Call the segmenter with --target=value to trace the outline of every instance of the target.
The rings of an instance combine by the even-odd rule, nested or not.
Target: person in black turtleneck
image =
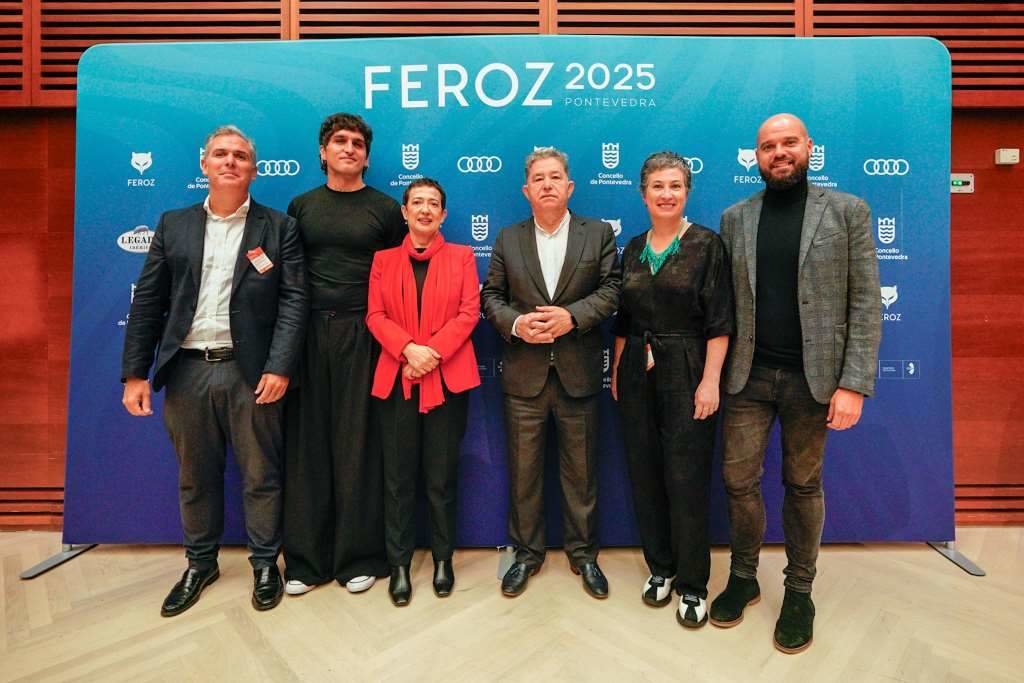
[[[379,347],[365,325],[370,267],[376,251],[400,245],[406,231],[398,202],[364,183],[373,132],[360,116],[339,113],[326,117],[319,132],[321,165],[327,177],[326,183],[293,199],[287,213],[296,219],[306,253],[312,309],[298,375],[298,388],[289,394],[286,409],[286,457],[284,499],[284,549],[288,595],[299,595],[334,579],[355,593],[371,588],[376,578],[390,575],[384,547],[383,482],[380,439],[371,412],[370,387]]]
[[[711,603],[710,622],[719,627],[733,627],[742,620],[744,608],[760,599],[756,570],[766,519],[760,484],[765,450],[774,420],[778,419],[782,430],[783,528],[786,542],[785,595],[774,636],[775,647],[786,653],[798,653],[812,644],[814,608],[810,595],[824,520],[822,470],[827,429],[846,430],[859,421],[864,397],[873,393],[881,328],[878,269],[870,226],[870,210],[861,198],[807,184],[807,174],[812,142],[802,121],[791,114],[778,114],[766,120],[758,130],[756,155],[766,190],[725,210],[720,232],[732,262],[737,332],[726,364],[723,412],[723,474],[729,501],[731,565],[727,588]]]

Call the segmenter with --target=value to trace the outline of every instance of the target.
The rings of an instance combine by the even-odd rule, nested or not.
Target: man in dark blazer
[[[782,435],[782,474],[786,492],[782,512],[787,558],[784,601],[774,634],[775,647],[786,653],[800,652],[812,643],[814,607],[810,596],[824,520],[822,472],[827,429],[846,430],[859,422],[864,397],[873,393],[881,331],[879,279],[868,206],[860,198],[808,184],[807,171],[812,142],[802,121],[791,114],[778,114],[765,121],[758,130],[756,155],[767,189],[727,209],[721,220],[721,236],[731,257],[737,329],[726,366],[723,417],[723,474],[729,501],[731,553],[731,570],[726,590],[711,603],[710,621],[724,628],[739,624],[745,607],[760,599],[756,573],[766,518],[760,485],[764,455],[773,421],[779,419]]]
[[[558,440],[565,550],[575,573],[582,574],[584,587],[594,598],[608,597],[608,584],[597,563],[596,506],[596,459],[598,432],[598,394],[602,386],[604,344],[598,326],[617,309],[620,281],[614,236],[610,224],[570,214],[567,207],[573,190],[566,155],[554,148],[539,148],[527,157],[524,191],[534,216],[502,230],[495,241],[489,271],[481,292],[482,309],[505,340],[502,381],[504,391],[510,486],[509,535],[517,548],[516,561],[503,577],[502,590],[506,596],[518,596],[544,560],[543,467],[548,417],[554,416]]]
[[[308,306],[302,248],[293,218],[252,201],[248,189],[256,174],[256,157],[253,142],[235,126],[221,126],[207,137],[200,166],[209,180],[209,196],[204,203],[162,214],[133,295],[122,362],[123,403],[131,415],[152,415],[149,373],[153,367],[153,390],[165,387],[164,420],[179,461],[179,496],[188,568],[162,604],[162,616],[175,616],[196,603],[203,589],[219,577],[217,558],[223,527],[223,477],[227,443],[231,444],[242,475],[245,521],[254,576],[253,607],[262,611],[278,605],[284,590],[276,562],[281,543],[282,398],[288,387],[302,339]]]

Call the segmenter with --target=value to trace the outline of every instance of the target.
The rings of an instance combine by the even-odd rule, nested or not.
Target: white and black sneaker
[[[662,576],[651,575],[645,582],[642,594],[643,602],[651,606],[660,607],[668,604],[671,598],[672,588],[670,579]]]
[[[679,624],[687,628],[695,629],[704,626],[708,620],[707,606],[706,599],[692,593],[686,592],[680,598],[676,617]]]

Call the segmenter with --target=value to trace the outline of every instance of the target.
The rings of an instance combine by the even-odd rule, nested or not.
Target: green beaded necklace
[[[649,264],[652,276],[657,274],[657,273],[668,258],[679,251],[680,239],[690,225],[689,221],[683,220],[679,231],[676,236],[668,246],[662,252],[658,253],[653,250],[651,246],[651,237],[653,228],[648,231],[645,245],[639,257],[640,262]]]

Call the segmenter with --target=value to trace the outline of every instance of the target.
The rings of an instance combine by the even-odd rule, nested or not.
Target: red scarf
[[[408,254],[409,259],[400,259],[400,267],[392,272],[390,280],[382,284],[401,296],[396,297],[399,306],[394,319],[397,324],[412,335],[414,343],[426,346],[432,335],[432,330],[438,329],[444,324],[446,296],[451,286],[450,270],[438,262],[428,267],[421,299],[421,311],[417,311],[417,290],[411,260],[426,261],[436,255],[445,245],[444,237],[438,232],[424,252],[418,252],[407,234],[401,245]],[[445,402],[439,364],[434,370],[415,380],[411,380],[402,375],[403,394],[406,401],[411,398],[412,384],[420,384],[419,413],[426,413]]]

